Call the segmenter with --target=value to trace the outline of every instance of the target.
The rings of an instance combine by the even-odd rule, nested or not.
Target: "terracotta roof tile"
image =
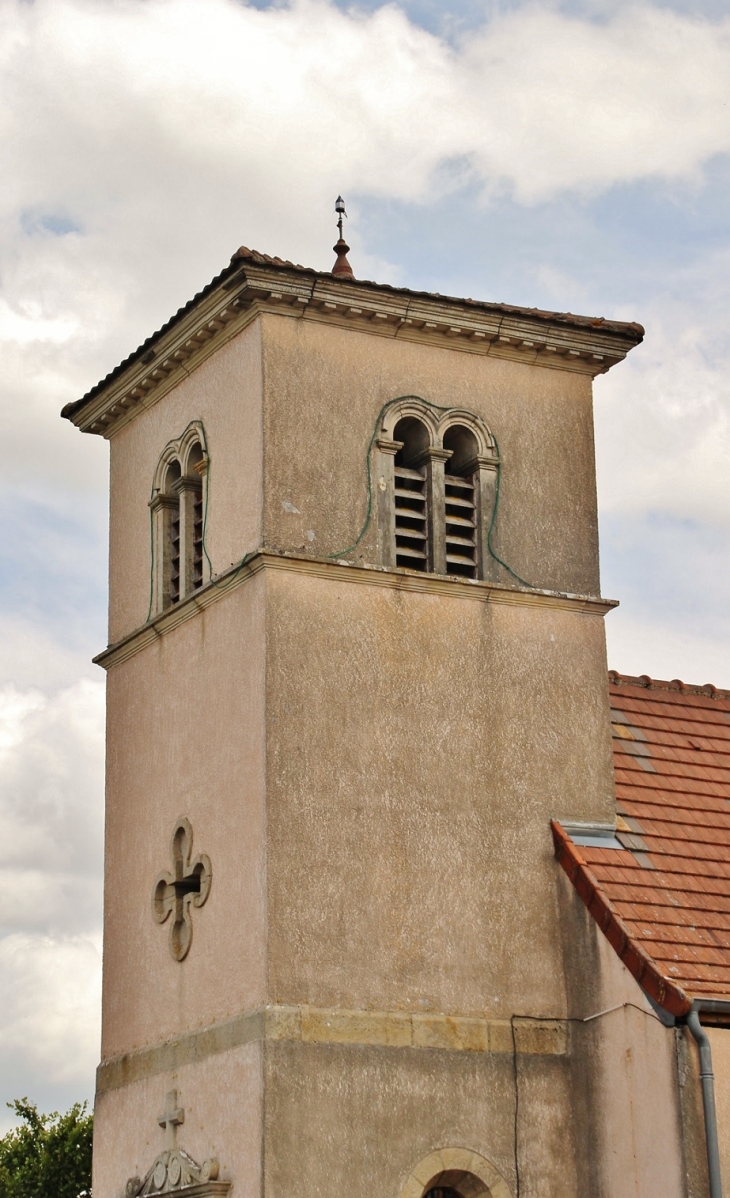
[[[730,692],[709,685],[698,686],[611,674],[608,681],[611,699],[617,808],[632,830],[627,843],[646,847],[615,850],[575,846],[559,825],[552,825],[557,856],[584,901],[625,963],[653,998],[675,1014],[685,1014],[694,998],[730,999]]]

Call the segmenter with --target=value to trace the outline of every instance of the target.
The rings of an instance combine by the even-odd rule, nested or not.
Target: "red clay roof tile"
[[[557,858],[611,943],[646,991],[674,1015],[686,1014],[694,998],[730,1000],[730,692],[708,685],[696,686],[609,673],[614,742],[614,763],[618,811],[630,822],[631,833],[617,832],[630,844],[646,847],[617,850],[575,846],[559,824],[552,824]]]

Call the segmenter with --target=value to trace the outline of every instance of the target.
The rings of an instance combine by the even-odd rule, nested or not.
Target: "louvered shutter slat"
[[[178,602],[180,597],[180,515],[178,509],[172,516],[170,528],[171,538],[170,583],[170,600],[173,604]]]
[[[203,499],[202,490],[195,495],[193,507],[193,548],[192,563],[193,575],[192,580],[193,588],[197,589],[202,586],[203,578]]]
[[[394,473],[396,563],[398,566],[425,571],[427,567],[426,543],[428,538],[427,521],[426,483],[425,474],[421,471],[396,465]]]
[[[476,535],[476,513],[474,480],[446,474],[445,479],[445,508],[446,558],[447,572],[470,578],[477,578]]]

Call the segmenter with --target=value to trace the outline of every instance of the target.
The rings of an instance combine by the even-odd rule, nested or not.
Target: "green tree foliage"
[[[64,1115],[56,1112],[46,1115],[39,1113],[35,1105],[26,1098],[8,1104],[23,1122],[0,1139],[0,1198],[78,1198],[91,1193],[91,1163],[93,1115],[87,1112],[87,1104],[75,1104]]]

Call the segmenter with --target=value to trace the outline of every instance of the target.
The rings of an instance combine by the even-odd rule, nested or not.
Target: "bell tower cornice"
[[[337,562],[328,559],[260,549],[175,606],[170,607],[101,652],[93,659],[94,663],[108,669],[125,661],[244,585],[263,570],[381,588],[397,587],[400,592],[418,593],[502,605],[559,610],[581,615],[605,616],[618,605],[618,601],[595,596],[583,595],[476,580],[463,580],[410,570]]]
[[[433,344],[452,351],[508,359],[525,364],[595,376],[606,372],[644,338],[641,325],[417,292],[307,269],[242,248],[234,254],[230,266],[80,400],[65,405],[62,415],[82,430],[109,438],[137,414],[154,404],[224,344],[263,313],[330,324],[376,336]]]

